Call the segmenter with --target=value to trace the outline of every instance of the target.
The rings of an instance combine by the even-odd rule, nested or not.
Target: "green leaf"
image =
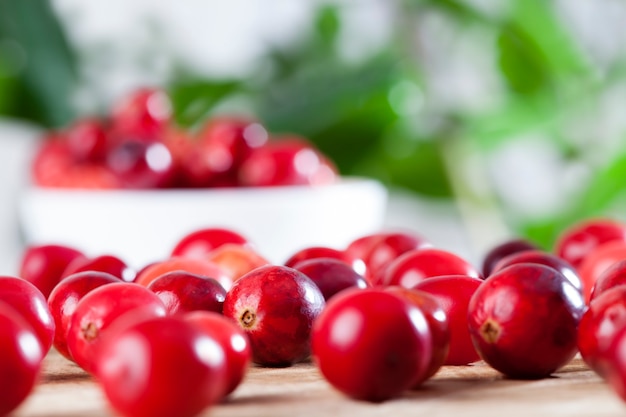
[[[243,86],[241,82],[237,81],[188,80],[170,85],[169,92],[173,105],[175,122],[182,127],[192,127],[203,121],[209,114],[214,107],[224,99],[233,94],[242,91]]]
[[[58,127],[69,123],[76,115],[71,100],[77,84],[77,70],[76,59],[69,46],[58,20],[54,14],[49,2],[42,0],[22,1],[0,0],[0,38],[9,39],[20,45],[26,55],[26,65],[18,75],[19,93],[14,96],[16,102],[13,115],[37,121],[49,127]]]

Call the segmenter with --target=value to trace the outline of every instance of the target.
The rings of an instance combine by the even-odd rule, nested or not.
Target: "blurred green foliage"
[[[557,146],[563,160],[585,160],[585,150],[569,139],[566,127],[579,111],[624,78],[623,63],[608,70],[606,77],[599,77],[556,14],[554,1],[530,0],[510,0],[502,13],[488,13],[462,0],[409,0],[398,3],[398,20],[388,46],[366,59],[348,63],[339,54],[338,39],[343,24],[338,6],[322,6],[316,15],[312,31],[288,47],[271,50],[257,76],[250,79],[209,79],[180,71],[168,87],[174,102],[176,122],[184,126],[196,126],[224,103],[241,97],[271,132],[300,134],[309,138],[335,161],[343,174],[374,176],[391,185],[405,187],[423,195],[440,198],[452,198],[472,192],[461,171],[450,164],[447,152],[461,141],[469,142],[478,153],[487,154],[514,138],[529,132],[539,132]],[[49,127],[63,126],[76,115],[71,102],[72,92],[78,82],[76,60],[63,35],[63,31],[46,1],[0,0],[0,113],[31,120]],[[494,106],[470,111],[434,106],[436,101],[425,74],[428,63],[415,53],[411,37],[419,23],[418,16],[433,12],[461,31],[478,27],[494,42],[482,45],[493,53],[503,90],[501,102]],[[613,214],[615,205],[624,199],[626,185],[626,148],[595,170],[563,211],[541,218],[505,217],[514,230],[546,247],[550,247],[558,233],[568,224],[584,217]],[[421,94],[420,114],[399,110],[414,90]],[[504,206],[496,192],[485,203]]]

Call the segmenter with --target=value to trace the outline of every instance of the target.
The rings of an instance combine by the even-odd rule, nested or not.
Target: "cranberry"
[[[345,254],[348,260],[352,264],[356,271],[368,278],[374,284],[379,284],[385,267],[393,260],[402,254],[414,249],[427,247],[431,245],[421,237],[414,233],[407,231],[395,231],[391,232],[384,232],[367,235],[360,237],[351,242],[345,250]]]
[[[484,360],[491,366],[507,376],[517,378],[540,378],[548,376],[569,362],[577,352],[577,327],[584,310],[584,301],[580,292],[560,273],[554,269],[541,264],[516,264],[496,272],[478,288],[471,299],[468,312],[468,320],[470,333],[476,348]]]
[[[0,397],[0,415],[4,416],[9,414],[15,409],[28,397],[39,378],[44,354],[36,335],[32,328],[19,312],[4,302],[0,302],[0,376],[0,389],[2,393]]]
[[[626,358],[624,354],[626,350],[626,326],[621,326],[616,332],[611,341],[607,350],[603,354],[603,359],[607,365],[603,376],[608,384],[617,394],[622,400],[626,401]]]
[[[578,328],[578,338],[577,343],[579,351],[583,359],[596,373],[603,375],[608,365],[604,362],[604,357],[615,335],[619,329],[626,326],[626,286],[620,286],[608,290],[600,295],[591,302],[588,308],[583,315]]]
[[[85,271],[73,274],[65,278],[53,289],[48,298],[48,304],[50,311],[55,323],[55,331],[53,340],[53,344],[57,351],[67,358],[73,360],[67,346],[67,335],[72,316],[80,299],[90,291],[103,285],[120,282],[119,278],[105,272],[93,271]]]
[[[0,299],[16,310],[28,323],[34,331],[42,347],[44,354],[48,352],[51,347],[55,331],[55,323],[53,319],[45,297],[33,284],[20,278],[9,276],[0,276]]]
[[[141,273],[136,276],[135,282],[144,286],[148,286],[153,280],[166,273],[174,271],[183,271],[210,278],[217,280],[226,290],[230,289],[233,280],[217,265],[207,260],[178,257],[173,257],[166,260],[154,263],[142,269]]]
[[[592,301],[601,294],[610,289],[619,285],[626,284],[626,260],[621,260],[614,263],[600,274],[591,290],[590,299]]]
[[[285,266],[294,267],[298,263],[305,260],[320,258],[331,258],[346,262],[351,262],[345,255],[343,251],[327,247],[319,246],[314,246],[312,247],[307,247],[296,252],[289,257],[284,263]]]
[[[229,117],[217,117],[210,120],[199,133],[195,141],[193,152],[189,152],[184,163],[187,180],[191,186],[210,186],[226,180],[236,186],[239,167],[243,161],[253,153],[255,149],[265,145],[268,136],[267,132],[261,124],[245,119]]]
[[[581,264],[578,269],[584,288],[585,298],[588,303],[591,298],[591,291],[599,277],[607,271],[613,264],[626,259],[626,242],[617,240],[599,245],[589,252]]]
[[[555,269],[568,279],[579,291],[583,292],[583,286],[582,281],[575,268],[565,260],[549,253],[538,250],[526,250],[526,251],[515,253],[501,259],[494,267],[492,273],[494,273],[510,265],[521,263],[535,263],[544,265]]]
[[[149,284],[147,288],[154,292],[163,302],[169,315],[196,310],[203,310],[221,313],[223,304],[226,294],[226,290],[215,279],[202,276],[183,271],[172,271],[158,277]]]
[[[433,353],[427,370],[414,386],[418,387],[425,381],[436,374],[437,372],[444,364],[449,352],[450,342],[450,328],[446,314],[436,298],[432,295],[423,291],[405,288],[397,286],[385,287],[385,290],[401,296],[405,298],[421,310],[427,320],[432,339],[433,346],[432,349]]]
[[[265,186],[298,185],[319,185],[331,183],[335,180],[335,171],[316,149],[306,141],[300,138],[290,137],[286,138],[275,139],[258,148],[245,159],[240,166],[238,180],[241,185],[258,187]]]
[[[42,293],[46,298],[60,280],[65,269],[70,262],[79,257],[85,256],[81,252],[75,249],[64,245],[45,244],[43,245],[32,245],[26,248],[21,259],[19,269],[19,276],[35,285]]]
[[[248,272],[259,267],[270,264],[268,260],[260,255],[253,249],[246,245],[226,243],[208,253],[205,258],[219,267],[224,273],[230,277],[231,281],[235,281]]]
[[[110,150],[107,156],[107,165],[113,174],[117,176],[124,187],[133,189],[164,188],[170,186],[176,173],[172,155],[168,147],[160,141],[143,141],[132,139],[125,139]]]
[[[205,255],[217,248],[227,243],[245,245],[248,243],[247,239],[240,234],[234,231],[229,229],[211,227],[196,230],[186,235],[177,243],[172,251],[171,257],[178,257],[205,258]]]
[[[528,250],[536,250],[540,249],[534,244],[524,239],[513,239],[495,246],[488,251],[483,260],[482,271],[484,277],[488,277],[492,272],[496,264],[502,259],[516,253]]]
[[[586,255],[600,245],[612,241],[626,242],[626,225],[616,221],[608,219],[592,219],[579,222],[565,229],[558,237],[554,250],[556,254],[577,268],[580,266]]]
[[[68,350],[74,361],[87,372],[92,373],[95,368],[95,359],[98,347],[103,335],[114,322],[124,315],[133,315],[138,318],[161,316],[166,316],[165,306],[158,296],[143,286],[132,283],[121,282],[104,285],[90,291],[79,300],[72,316],[66,338]]]
[[[105,160],[108,149],[108,140],[106,130],[102,123],[99,119],[91,118],[87,118],[76,121],[66,132],[67,144],[74,160],[78,162],[84,162],[99,163]]]
[[[428,371],[432,355],[433,342],[427,321],[421,310],[401,296],[378,289],[372,288],[361,290],[347,290],[331,300],[314,324],[312,343],[314,360],[322,374],[331,385],[351,398],[376,402],[387,400],[414,386]]]
[[[116,134],[140,138],[147,140],[151,140],[161,134],[170,121],[172,112],[172,107],[169,97],[162,91],[156,89],[142,88],[125,97],[119,102],[115,104],[112,110],[112,129]]]
[[[223,396],[225,397],[234,391],[240,384],[245,376],[252,358],[252,352],[249,341],[244,331],[231,320],[219,314],[203,311],[196,311],[185,314],[183,317],[185,321],[194,325],[218,342],[224,350],[228,372],[227,383]]]
[[[420,282],[427,278],[448,275],[462,275],[474,278],[482,278],[480,272],[466,260],[448,251],[432,248],[424,248],[422,249],[415,249],[404,253],[389,263],[379,283],[383,285],[398,285],[407,288],[412,288]]]
[[[299,262],[293,267],[313,280],[314,283],[318,286],[326,301],[342,290],[353,287],[364,289],[370,286],[367,280],[359,274],[348,264],[342,261],[331,258],[314,258]]]
[[[436,299],[446,315],[450,329],[450,344],[449,351],[444,363],[446,365],[465,365],[476,361],[480,359],[472,343],[467,324],[467,318],[468,306],[471,298],[483,281],[479,279],[466,276],[454,276],[429,277],[412,288],[432,295]]]
[[[123,416],[133,417],[173,416],[184,417],[195,416],[220,399],[224,393],[227,380],[227,371],[224,350],[215,339],[179,317],[158,317],[141,321],[118,332],[113,336],[104,338],[98,357],[96,375],[110,404]]]
[[[324,298],[318,287],[305,275],[295,269],[276,265],[269,265],[253,270],[236,281],[226,296],[223,311],[224,315],[236,321],[249,337],[253,353],[253,362],[266,366],[287,366],[308,358],[310,351],[310,333],[313,321],[322,310],[325,304]]]
[[[68,264],[62,275],[64,277],[80,272],[89,271],[94,271],[105,272],[126,281],[131,281],[134,279],[135,275],[134,271],[121,259],[113,255],[101,255],[92,258],[86,257],[78,257]]]

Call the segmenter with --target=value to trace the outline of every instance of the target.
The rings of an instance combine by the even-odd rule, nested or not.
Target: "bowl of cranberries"
[[[192,230],[219,225],[241,232],[262,247],[268,259],[282,261],[294,248],[315,245],[339,246],[345,244],[355,237],[379,229],[383,221],[387,195],[385,187],[373,179],[341,176],[332,161],[303,136],[271,134],[260,121],[248,117],[225,115],[212,116],[195,129],[175,126],[168,95],[157,89],[139,89],[115,104],[107,116],[83,117],[62,130],[46,132],[34,152],[30,168],[31,186],[24,190],[20,205],[20,221],[26,243],[60,243],[83,248],[86,252],[100,253],[107,252],[122,256],[131,264],[143,265],[169,253],[173,244]]]

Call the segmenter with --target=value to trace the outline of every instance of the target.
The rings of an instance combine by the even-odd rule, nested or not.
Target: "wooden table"
[[[626,406],[608,386],[577,357],[567,366],[552,377],[534,381],[508,380],[483,363],[460,367],[445,367],[419,390],[408,392],[402,397],[378,404],[355,401],[347,398],[332,388],[310,363],[281,369],[251,368],[245,380],[226,402],[207,409],[203,416],[222,417],[251,416],[260,417],[329,416],[334,417],[351,416],[428,416],[497,417],[536,416],[626,416]],[[95,417],[116,415],[110,408],[97,383],[75,365],[53,351],[46,359],[42,379],[31,395],[15,413],[15,417],[56,416],[61,417],[86,416]]]

